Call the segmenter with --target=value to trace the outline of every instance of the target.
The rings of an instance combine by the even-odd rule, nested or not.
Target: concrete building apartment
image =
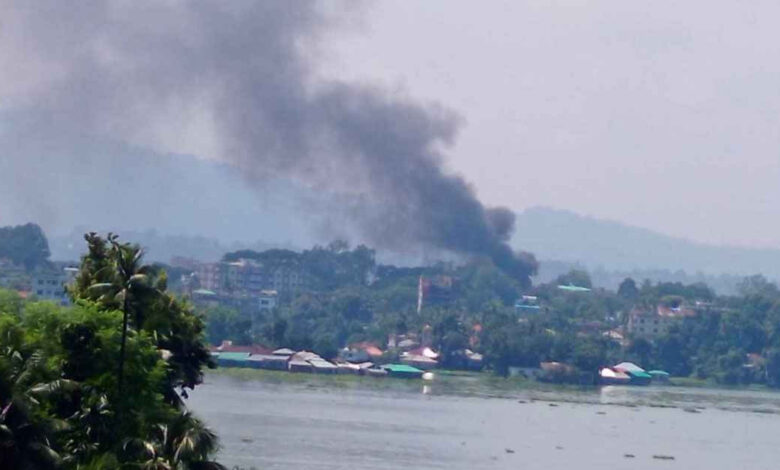
[[[207,263],[198,265],[195,274],[199,288],[211,291],[220,294],[231,294],[259,296],[265,291],[275,291],[281,293],[304,290],[309,287],[308,276],[299,266],[268,266],[253,260],[242,259],[231,262]]]
[[[69,267],[59,269],[42,270],[34,272],[32,278],[31,292],[37,299],[51,301],[63,305],[67,305],[71,302],[66,292],[66,286],[75,280],[78,270],[77,268]]]
[[[627,326],[627,330],[629,334],[636,338],[640,338],[652,341],[667,333],[671,325],[686,317],[694,316],[697,314],[696,310],[686,307],[678,307],[674,308],[659,305],[654,309],[647,309],[635,308],[630,312]]]

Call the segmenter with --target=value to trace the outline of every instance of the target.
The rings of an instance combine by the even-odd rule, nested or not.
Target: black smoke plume
[[[470,256],[485,256],[526,284],[537,265],[532,256],[515,254],[506,243],[515,223],[508,209],[485,209],[465,180],[442,170],[443,149],[455,139],[459,119],[442,108],[392,97],[377,88],[318,79],[316,72],[318,42],[329,28],[339,27],[339,19],[356,13],[353,6],[300,1],[160,2],[99,1],[72,2],[5,1],[0,8],[0,66],[15,65],[15,73],[0,79],[0,96],[10,96],[6,108],[30,128],[63,136],[101,136],[170,150],[189,149],[196,141],[212,142],[214,156],[234,163],[257,185],[272,177],[294,178],[328,194],[353,201],[348,209],[362,235],[377,245],[395,249],[411,246],[429,247]]]

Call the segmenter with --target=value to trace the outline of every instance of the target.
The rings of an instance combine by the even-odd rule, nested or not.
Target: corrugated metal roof
[[[258,344],[248,345],[242,345],[224,344],[216,348],[217,351],[222,352],[240,353],[261,354],[271,354],[272,350],[264,346]]]
[[[287,348],[282,348],[280,349],[274,350],[273,353],[275,355],[287,355],[287,356],[291,355],[295,353],[296,352],[292,350]]]
[[[218,295],[214,292],[210,290],[204,289],[198,289],[193,291],[193,294],[206,295],[211,296],[215,296]]]
[[[622,371],[631,372],[644,372],[644,369],[633,363],[629,362],[622,362],[622,363],[615,365],[614,368],[624,370]]]
[[[423,371],[415,367],[409,365],[403,364],[390,364],[382,366],[382,368],[391,372],[410,373],[422,373]]]
[[[422,355],[415,355],[409,354],[401,357],[401,361],[415,362],[416,363],[434,365],[438,364],[438,361]]]
[[[253,354],[247,359],[250,361],[270,361],[283,362],[287,362],[287,357],[275,355],[261,354]]]
[[[584,287],[572,285],[557,285],[558,289],[571,292],[589,292],[592,290],[591,289]]]
[[[313,367],[321,369],[333,369],[337,368],[337,366],[323,359],[312,359],[308,361]]]
[[[643,371],[627,371],[628,374],[632,377],[638,378],[651,379],[652,377],[651,375]]]
[[[630,380],[630,376],[623,372],[609,368],[602,368],[599,373],[602,378],[612,379],[625,380]]]
[[[220,360],[245,361],[250,357],[250,353],[236,352],[221,352],[218,356],[219,361]]]
[[[667,378],[670,374],[668,372],[661,370],[651,370],[647,373],[653,376],[667,376]]]

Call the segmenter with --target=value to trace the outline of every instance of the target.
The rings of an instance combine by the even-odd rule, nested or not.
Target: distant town
[[[166,274],[168,288],[192,304],[206,322],[206,337],[216,362],[223,367],[246,367],[296,371],[418,376],[438,368],[488,371],[501,375],[521,375],[540,380],[586,384],[605,383],[648,383],[647,376],[634,376],[637,372],[656,371],[659,377],[683,378],[727,384],[780,384],[780,295],[776,286],[759,275],[743,279],[740,295],[718,296],[706,284],[656,283],[625,278],[616,292],[593,286],[586,271],[571,271],[548,283],[524,287],[487,260],[474,259],[461,264],[441,263],[433,266],[404,267],[376,264],[374,251],[364,246],[352,248],[343,241],[302,251],[273,249],[260,252],[248,250],[226,253],[221,261],[206,263],[179,257],[154,268]],[[18,250],[0,259],[0,285],[31,301],[50,301],[66,307],[71,301],[66,289],[79,273],[78,263],[50,262],[44,253],[26,255],[22,262]],[[38,250],[47,241],[37,225],[2,229],[24,233],[22,238]],[[8,234],[9,244],[18,243]]]

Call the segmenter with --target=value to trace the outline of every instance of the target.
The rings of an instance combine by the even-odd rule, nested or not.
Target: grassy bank
[[[378,390],[434,394],[478,396],[513,397],[523,392],[536,391],[540,392],[571,391],[592,391],[596,388],[544,383],[521,377],[503,378],[487,372],[439,370],[435,371],[433,380],[409,379],[390,377],[376,377],[347,374],[331,374],[296,373],[244,368],[217,368],[208,372],[206,377],[227,377],[247,381],[259,381],[271,385],[289,385],[310,388],[345,390]]]
[[[311,388],[343,390],[385,390],[416,393],[458,395],[494,397],[539,396],[560,392],[590,394],[598,392],[599,386],[587,386],[547,383],[521,377],[504,378],[488,372],[482,372],[451,370],[435,370],[433,380],[409,379],[390,377],[375,377],[346,374],[326,374],[300,373],[244,368],[219,368],[207,371],[207,377],[228,377],[245,381],[258,381],[271,385],[289,385]],[[762,385],[738,386],[725,386],[714,381],[690,377],[673,378],[667,386],[659,387],[670,391],[681,388],[724,390],[769,391],[775,390]]]

